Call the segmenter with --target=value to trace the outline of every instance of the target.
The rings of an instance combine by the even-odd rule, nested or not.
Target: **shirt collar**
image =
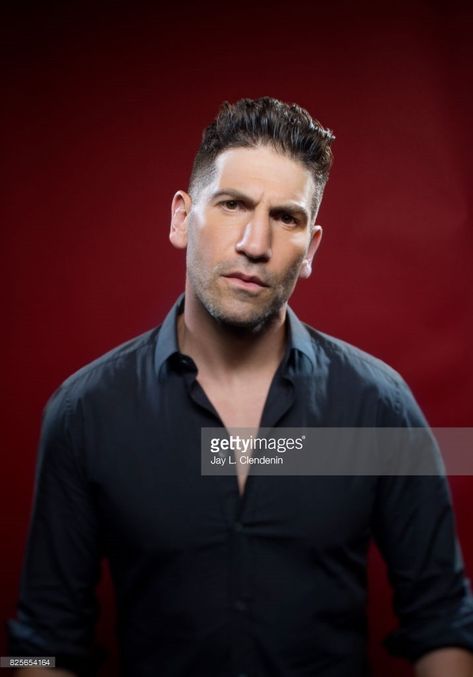
[[[179,349],[177,337],[177,321],[178,315],[182,312],[184,304],[184,293],[182,293],[169,311],[164,321],[161,326],[157,339],[154,358],[155,369],[158,375],[163,364],[174,354],[179,353]]]
[[[162,366],[171,356],[179,352],[179,348],[177,338],[177,318],[182,311],[184,306],[184,292],[178,298],[173,306],[170,310],[161,326],[157,339],[154,360],[156,373],[159,373]],[[316,361],[312,339],[306,327],[299,319],[293,310],[288,306],[287,311],[288,333],[288,343],[286,355],[290,355],[294,350],[299,351],[308,357],[314,368]]]
[[[299,319],[294,311],[289,306],[287,307],[288,337],[288,348],[291,352],[295,350],[302,352],[308,358],[314,369],[316,365],[316,357],[314,347],[313,340],[306,326]]]

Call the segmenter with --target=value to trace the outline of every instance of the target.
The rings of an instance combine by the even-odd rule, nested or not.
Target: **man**
[[[323,231],[315,222],[330,168],[332,135],[300,107],[265,98],[226,104],[205,132],[194,165],[188,192],[178,190],[172,202],[171,243],[188,253],[185,292],[160,327],[113,350],[69,378],[50,399],[44,419],[33,514],[21,586],[18,617],[9,624],[12,655],[56,655],[59,675],[93,675],[99,659],[92,639],[97,610],[94,591],[102,557],[108,557],[117,597],[118,633],[123,674],[133,676],[361,677],[370,673],[366,659],[366,555],[371,536],[375,538],[388,565],[400,627],[386,641],[391,652],[413,661],[418,677],[472,677],[473,605],[463,572],[446,481],[444,477],[254,476],[241,464],[234,476],[201,476],[201,429],[207,427],[356,427],[425,427],[425,420],[400,375],[375,358],[302,324],[286,304],[299,277],[308,278]]]

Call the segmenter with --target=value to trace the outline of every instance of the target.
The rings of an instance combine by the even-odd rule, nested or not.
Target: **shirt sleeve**
[[[92,493],[87,479],[78,444],[77,419],[64,388],[60,388],[49,401],[44,414],[37,463],[33,507],[20,583],[19,599],[16,618],[9,621],[7,625],[10,655],[36,656],[56,656],[56,667],[67,668],[79,675],[95,675],[104,653],[94,645],[95,624],[98,614],[96,587],[100,578],[101,562],[99,531]]]
[[[443,473],[429,476],[388,476],[379,478],[374,514],[374,538],[387,565],[389,578],[394,592],[393,603],[395,612],[399,620],[399,628],[388,635],[384,643],[390,653],[414,662],[427,652],[444,647],[460,647],[473,651],[473,602],[469,582],[465,575],[461,549],[457,539],[450,492],[447,479]],[[395,409],[385,418],[384,425],[396,427],[426,427],[427,423],[406,384],[402,381],[398,386],[398,395]],[[436,467],[442,467],[440,453],[432,435],[431,453]]]

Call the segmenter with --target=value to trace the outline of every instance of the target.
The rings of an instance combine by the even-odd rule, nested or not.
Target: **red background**
[[[376,354],[399,370],[410,384],[432,424],[439,426],[472,426],[473,326],[471,297],[473,237],[472,206],[472,16],[461,3],[409,2],[387,9],[388,5],[336,2],[328,8],[315,2],[283,6],[245,0],[229,4],[175,4],[162,11],[149,5],[101,4],[99,10],[62,3],[19,8],[1,23],[8,58],[3,89],[2,243],[3,309],[2,427],[0,616],[3,620],[13,614],[29,513],[41,411],[48,396],[67,375],[102,352],[158,323],[183,286],[183,254],[172,249],[167,240],[171,197],[176,189],[185,187],[200,134],[222,100],[269,95],[300,103],[336,132],[335,165],[319,217],[326,230],[312,279],[300,285],[292,305],[307,322]],[[394,623],[383,564],[374,550],[371,557],[371,651],[377,676],[411,675],[408,665],[387,656],[378,644]],[[451,483],[467,570],[473,570],[473,536],[469,527],[473,478],[452,478]],[[113,674],[113,602],[108,576],[100,589],[104,607],[99,633],[112,652],[107,675]]]

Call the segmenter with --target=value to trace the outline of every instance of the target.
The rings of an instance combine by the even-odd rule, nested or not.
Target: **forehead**
[[[215,170],[206,191],[208,197],[217,191],[228,189],[236,189],[246,194],[256,200],[267,198],[271,200],[288,201],[295,201],[310,206],[314,195],[315,185],[311,172],[301,163],[277,151],[269,146],[259,146],[255,148],[233,148],[220,153],[215,162]]]

